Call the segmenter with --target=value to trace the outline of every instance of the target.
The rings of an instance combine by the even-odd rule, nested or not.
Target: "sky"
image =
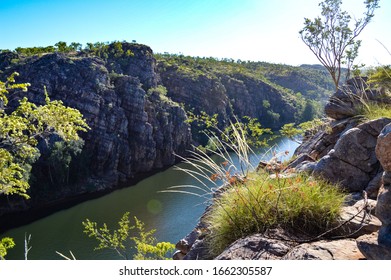
[[[0,0],[0,49],[14,49],[18,47],[25,47],[54,45],[58,41],[86,43],[90,42],[133,41],[150,46],[154,52],[160,53],[164,52],[194,56],[224,58],[280,63],[294,65],[319,63],[316,58],[302,41],[298,32],[303,26],[305,17],[313,19],[320,14],[319,0],[104,0]],[[391,21],[391,0],[380,0],[380,8],[375,12],[375,16],[359,37],[363,42],[356,62],[371,66],[391,64],[391,55],[387,50],[391,51],[391,39],[390,35]],[[343,0],[343,8],[359,19],[364,11],[363,0]]]

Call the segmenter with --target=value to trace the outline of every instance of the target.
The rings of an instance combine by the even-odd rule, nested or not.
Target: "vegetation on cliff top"
[[[287,96],[287,98],[291,98],[296,102],[301,102],[302,97],[325,102],[333,89],[333,84],[325,68],[312,65],[293,66],[263,62],[244,61],[229,59],[219,59],[211,57],[195,57],[173,54],[163,53],[165,54],[155,54],[158,64],[164,68],[171,67],[176,68],[178,72],[191,77],[202,76],[217,78],[222,75],[232,75],[245,76],[260,80],[271,86],[283,91]]]

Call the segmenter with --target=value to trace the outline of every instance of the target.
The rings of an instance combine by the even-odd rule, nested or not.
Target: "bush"
[[[251,173],[244,184],[236,184],[223,193],[219,198],[215,200],[206,218],[206,222],[211,233],[205,238],[211,257],[219,254],[235,240],[257,233],[262,233],[271,228],[282,228],[288,230],[303,232],[309,235],[316,235],[327,230],[337,221],[344,198],[343,193],[336,187],[319,180],[303,175],[293,178],[282,178],[270,179],[268,173]]]

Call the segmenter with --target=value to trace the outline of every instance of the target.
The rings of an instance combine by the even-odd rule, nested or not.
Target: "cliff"
[[[6,209],[11,211],[17,206],[23,208],[40,205],[82,194],[109,190],[125,184],[145,173],[173,165],[177,160],[174,154],[184,155],[191,147],[191,137],[189,125],[185,122],[187,113],[177,104],[163,97],[155,89],[159,82],[159,77],[155,70],[156,66],[151,49],[147,46],[122,43],[124,55],[108,52],[109,56],[102,58],[88,52],[62,53],[51,53],[25,57],[12,53],[4,53],[0,54],[1,80],[14,71],[19,72],[18,82],[27,82],[31,84],[27,93],[18,93],[9,106],[16,105],[21,94],[26,94],[30,101],[41,105],[44,101],[44,86],[52,100],[59,99],[66,105],[80,110],[92,130],[81,135],[85,143],[81,154],[73,156],[70,166],[71,178],[65,182],[61,182],[52,176],[55,168],[49,162],[55,138],[40,142],[41,158],[34,166],[30,191],[32,199],[28,200],[24,206],[12,205]]]
[[[314,74],[312,70],[306,72],[300,68],[281,65],[252,62],[235,62],[231,60],[218,60],[211,58],[190,57],[164,54],[165,55],[157,55],[157,69],[171,99],[179,103],[183,103],[186,109],[198,114],[203,111],[210,115],[219,114],[218,120],[221,126],[225,126],[234,115],[239,117],[248,116],[259,120],[262,126],[276,130],[286,123],[297,122],[301,120],[306,98],[313,98],[310,93],[318,88],[321,100],[325,99],[328,93],[328,89],[321,86],[329,87],[327,79],[322,86],[310,85],[307,77],[308,73]],[[295,83],[286,81],[287,79],[294,80]],[[298,94],[300,90],[304,93]]]

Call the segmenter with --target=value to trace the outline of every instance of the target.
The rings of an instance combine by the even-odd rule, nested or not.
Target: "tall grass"
[[[305,175],[301,175],[291,178],[279,178],[271,179],[267,173],[251,173],[246,183],[238,184],[224,192],[214,203],[206,218],[206,222],[210,233],[206,238],[210,255],[215,256],[222,252],[225,248],[237,239],[256,233],[263,233],[272,228],[280,228],[309,235],[315,236],[331,228],[337,222],[344,199],[344,194],[337,188],[324,182]]]
[[[250,171],[255,169],[251,162],[250,157],[253,152],[246,141],[245,132],[242,127],[231,123],[231,132],[229,136],[224,131],[219,131],[225,140],[221,139],[214,134],[208,135],[209,139],[215,143],[213,149],[207,147],[203,149],[199,148],[189,152],[190,156],[186,158],[178,156],[188,167],[184,168],[176,166],[176,170],[184,172],[195,179],[199,185],[186,185],[172,186],[161,192],[172,192],[189,194],[204,197],[209,197],[221,187],[234,184],[237,182],[245,181]]]
[[[391,118],[391,104],[382,103],[376,102],[372,102],[368,101],[361,107],[359,111],[359,115],[362,115],[365,119],[372,120],[373,120],[384,117]]]

